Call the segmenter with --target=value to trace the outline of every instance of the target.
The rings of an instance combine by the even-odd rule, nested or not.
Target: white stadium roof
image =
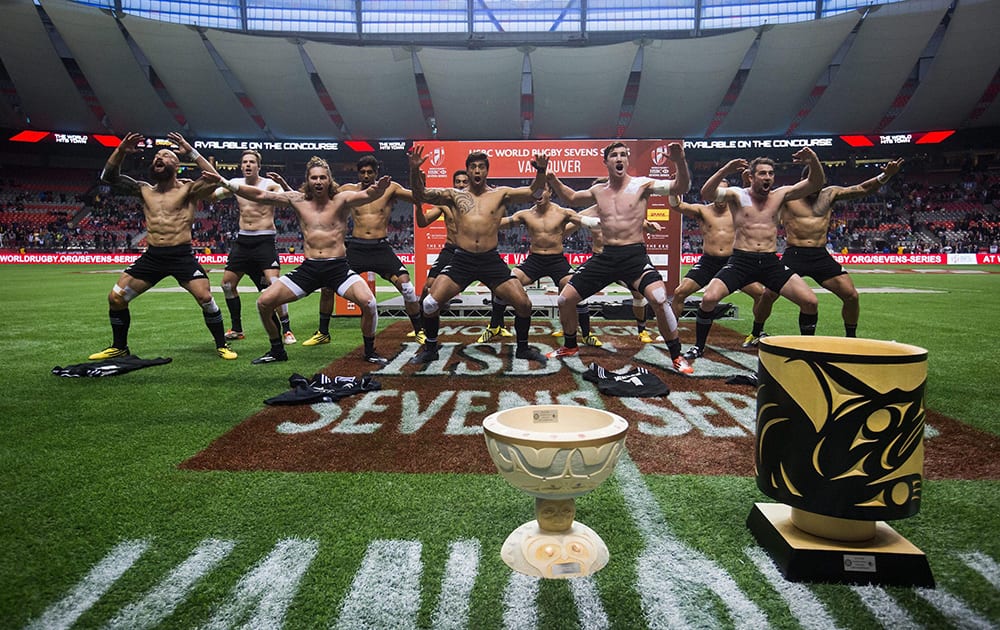
[[[274,0],[268,8],[253,0],[204,0],[195,4],[205,15],[180,12],[187,3],[146,0],[96,0],[87,4],[60,0],[3,0],[0,11],[5,33],[0,40],[0,81],[6,83],[0,110],[0,125],[10,128],[40,127],[74,132],[162,134],[178,128],[197,136],[244,138],[387,138],[492,139],[600,137],[697,137],[877,133],[1000,126],[1000,37],[1000,2],[993,0],[913,0],[857,9],[847,0],[754,3],[717,0],[695,2],[630,0],[628,10],[614,11],[617,0],[492,0],[475,3],[451,0],[286,2]]]

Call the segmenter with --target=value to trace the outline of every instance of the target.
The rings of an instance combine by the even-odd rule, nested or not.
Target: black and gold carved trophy
[[[927,351],[915,346],[868,339],[813,336],[776,336],[763,339],[759,347],[759,382],[757,398],[756,479],[760,491],[781,503],[755,503],[746,524],[788,580],[902,585],[933,586],[934,582],[925,554],[883,521],[913,517],[920,509],[923,466],[924,393],[927,371]]]

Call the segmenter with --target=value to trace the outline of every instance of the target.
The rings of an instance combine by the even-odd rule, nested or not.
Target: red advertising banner
[[[967,253],[957,254],[935,253],[920,254],[914,253],[905,254],[883,253],[850,253],[846,254],[835,253],[831,254],[841,265],[909,265],[913,266],[928,265],[991,265],[1000,264],[1000,254],[980,253]],[[685,265],[692,265],[700,259],[700,254],[684,253],[681,257],[681,263]]]
[[[595,140],[468,141],[429,141],[421,143],[427,158],[424,165],[428,187],[449,188],[452,184],[451,177],[455,171],[464,169],[466,157],[471,153],[484,152],[490,159],[489,178],[532,180],[536,173],[531,165],[534,155],[543,153],[549,156],[548,170],[564,180],[577,179],[591,180],[608,175],[603,159],[603,149],[614,140]],[[658,268],[667,272],[665,280],[671,291],[680,281],[680,260],[681,220],[679,214],[672,220],[665,198],[653,197],[648,204],[647,218],[660,224],[661,230],[647,236],[646,243],[651,259]],[[667,158],[667,146],[672,140],[622,140],[630,149],[630,175],[670,180],[674,176],[673,165]],[[445,242],[445,227],[442,219],[425,229],[415,228],[415,285],[421,290],[427,273]]]
[[[833,254],[834,258],[844,265],[1000,265],[1000,254],[980,253],[946,254],[910,254],[854,253],[850,254]],[[81,252],[21,252],[9,250],[0,250],[0,264],[102,264],[126,266],[136,260],[140,254],[135,253]],[[218,265],[226,264],[227,254],[196,254],[197,258],[201,264]],[[304,261],[304,255],[283,253],[279,255],[282,265],[298,265]],[[501,256],[507,264],[520,264],[527,255],[522,253],[508,253]],[[590,253],[566,254],[571,265],[578,265],[590,258]],[[678,256],[680,264],[691,265],[699,260],[701,254],[685,253]],[[415,254],[399,253],[399,257],[404,264],[415,264]]]

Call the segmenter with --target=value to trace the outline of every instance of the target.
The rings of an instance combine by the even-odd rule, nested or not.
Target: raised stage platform
[[[612,320],[632,320],[631,295],[627,290],[610,287],[588,299],[592,317],[601,317]],[[489,318],[491,314],[490,293],[486,286],[476,285],[455,298],[442,310],[442,314],[447,317]],[[543,287],[531,286],[526,289],[532,304],[532,318],[558,319],[557,293],[553,287]],[[391,288],[380,287],[378,292],[380,297],[391,291],[392,297],[379,300],[378,307],[379,317],[406,318],[402,297]],[[721,303],[717,309],[717,318],[738,318],[739,310],[736,305],[729,303]],[[687,298],[681,317],[693,319],[700,303],[699,298]],[[647,305],[647,320],[656,319],[651,309]]]

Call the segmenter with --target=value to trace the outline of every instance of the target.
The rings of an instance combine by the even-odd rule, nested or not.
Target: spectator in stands
[[[276,243],[275,210],[273,205],[237,197],[239,212],[239,232],[231,247],[222,280],[222,287],[232,324],[226,335],[226,340],[240,340],[245,338],[241,315],[241,302],[237,287],[243,276],[248,274],[260,292],[278,280],[280,273],[280,263]],[[249,149],[242,152],[240,166],[243,177],[229,180],[235,184],[256,187],[273,192],[278,192],[289,189],[281,185],[282,179],[276,174],[270,172],[268,177],[260,177],[261,155],[257,150]],[[291,329],[287,305],[282,305],[276,313],[285,344],[293,344],[297,341]],[[221,187],[214,192],[214,199],[219,200],[233,195],[228,189]]]
[[[196,300],[202,309],[205,322],[213,336],[218,356],[228,360],[238,358],[226,342],[221,311],[214,301],[206,272],[192,253],[192,225],[198,202],[211,196],[215,185],[205,177],[208,173],[218,176],[211,164],[204,158],[178,133],[173,132],[167,135],[178,146],[180,154],[186,154],[202,168],[203,176],[197,180],[178,179],[177,172],[180,161],[178,154],[168,148],[157,151],[149,166],[149,174],[154,183],[135,180],[119,172],[125,156],[137,152],[145,140],[141,134],[129,132],[113,152],[102,171],[102,181],[117,185],[142,198],[147,223],[149,247],[146,252],[123,272],[108,296],[109,314],[113,336],[112,344],[104,350],[90,355],[90,360],[104,360],[130,354],[127,337],[130,325],[129,302],[171,274]]]

